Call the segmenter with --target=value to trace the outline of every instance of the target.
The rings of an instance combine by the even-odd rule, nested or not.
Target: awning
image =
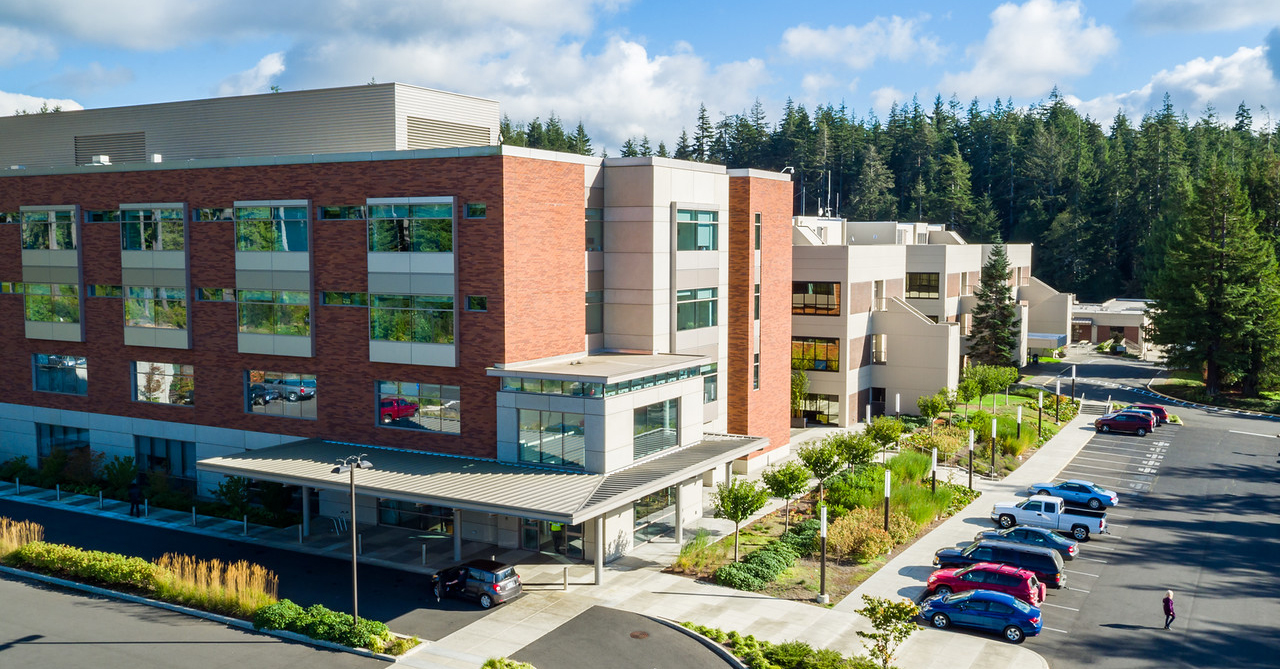
[[[310,439],[197,461],[197,470],[344,492],[349,489],[349,475],[330,473],[341,458],[364,453],[375,468],[356,472],[356,484],[360,494],[413,502],[571,524],[577,524],[626,505],[643,496],[685,480],[767,446],[769,439],[734,435],[707,435],[697,444],[671,450],[627,468],[603,475],[471,458]]]
[[[1048,333],[1028,333],[1027,338],[1028,346],[1032,348],[1041,348],[1050,349],[1067,345],[1067,336],[1064,334]]]

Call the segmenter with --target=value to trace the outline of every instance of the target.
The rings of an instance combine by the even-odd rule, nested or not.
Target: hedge
[[[158,581],[157,566],[143,559],[98,551],[89,551],[70,546],[39,541],[26,544],[9,554],[7,560],[16,566],[26,566],[40,572],[86,582],[107,585],[122,585],[135,590],[149,593],[155,591]]]
[[[262,607],[254,614],[253,625],[258,630],[284,630],[304,635],[317,640],[333,642],[355,648],[366,648],[380,652],[395,641],[385,623],[361,618],[355,626],[351,615],[330,610],[319,604],[304,609],[286,598],[274,604]]]
[[[682,626],[726,646],[751,669],[878,669],[879,665],[864,656],[843,657],[839,652],[828,649],[815,649],[803,641],[790,641],[776,644],[765,640],[760,640],[751,635],[744,636],[735,631],[725,632],[721,630],[683,621]]]

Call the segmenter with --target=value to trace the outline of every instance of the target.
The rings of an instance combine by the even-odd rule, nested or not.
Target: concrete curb
[[[254,633],[268,635],[331,650],[345,652],[394,663],[403,657],[374,652],[367,649],[349,647],[337,643],[314,639],[307,636],[282,630],[258,630],[251,623],[240,619],[207,612],[161,601],[37,573],[0,565],[0,573],[5,573],[10,575],[119,600],[146,605],[231,626]],[[418,646],[423,646],[426,642],[421,642]]]
[[[1141,389],[1132,389],[1136,392],[1151,395],[1182,407],[1199,409],[1212,412],[1236,414],[1245,416],[1265,418],[1280,421],[1280,415],[1248,410],[1236,409],[1215,405],[1196,403],[1166,395],[1152,388],[1152,384],[1148,383],[1145,387],[1145,392]]]
[[[687,628],[676,621],[654,616],[646,616],[665,626],[678,631],[695,640],[713,652],[735,669],[751,669],[727,648],[721,644],[701,634]]]

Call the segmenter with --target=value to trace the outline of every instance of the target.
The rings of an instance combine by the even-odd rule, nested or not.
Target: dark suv
[[[983,540],[974,542],[962,548],[944,548],[935,552],[934,566],[946,568],[967,566],[981,562],[992,562],[1010,565],[1033,572],[1042,583],[1059,589],[1065,586],[1066,578],[1061,556],[1053,549],[1001,541]]]
[[[441,570],[432,576],[432,588],[437,601],[446,596],[469,598],[477,600],[483,608],[489,608],[496,604],[507,601],[521,594],[522,588],[521,580],[514,567],[490,560],[473,560],[463,564]]]

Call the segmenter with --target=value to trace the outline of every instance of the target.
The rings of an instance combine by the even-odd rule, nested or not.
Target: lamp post
[[[1020,439],[1021,438],[1022,424],[1022,411],[1023,407],[1021,405],[1017,407],[1017,438]]]
[[[891,477],[891,472],[887,467],[885,471],[884,490],[884,528],[887,533],[889,531],[890,505]]]
[[[827,509],[825,503],[820,509],[821,564],[820,571],[820,592],[817,598],[817,603],[825,605],[829,602],[829,597],[826,592],[825,588],[826,566],[827,532]]]
[[[992,480],[995,481],[996,446],[997,426],[997,419],[993,417],[992,419],[991,432],[991,467],[990,472]]]
[[[1060,425],[1060,394],[1061,378],[1055,380],[1055,425]]]
[[[932,450],[931,463],[931,481],[932,493],[936,495],[937,471],[937,449],[935,445]]]
[[[1043,391],[1038,391],[1038,400],[1037,404],[1038,412],[1037,440],[1042,439],[1043,407]]]
[[[969,487],[972,492],[974,490],[973,483],[973,460],[974,450],[975,434],[973,429],[970,428],[968,438],[968,471]]]
[[[895,393],[895,415],[900,418],[901,413],[900,404],[900,393]]]
[[[1076,365],[1073,364],[1072,367],[1071,386],[1072,398],[1074,402],[1076,396],[1075,392],[1076,388],[1075,386],[1076,376]]]
[[[347,457],[339,460],[341,464],[333,468],[330,472],[335,474],[350,473],[350,481],[351,515],[350,521],[351,531],[352,585],[353,600],[352,605],[353,623],[358,624],[358,583],[357,568],[358,548],[356,522],[356,504],[355,473],[356,469],[373,469],[372,464],[366,460],[366,453]]]

